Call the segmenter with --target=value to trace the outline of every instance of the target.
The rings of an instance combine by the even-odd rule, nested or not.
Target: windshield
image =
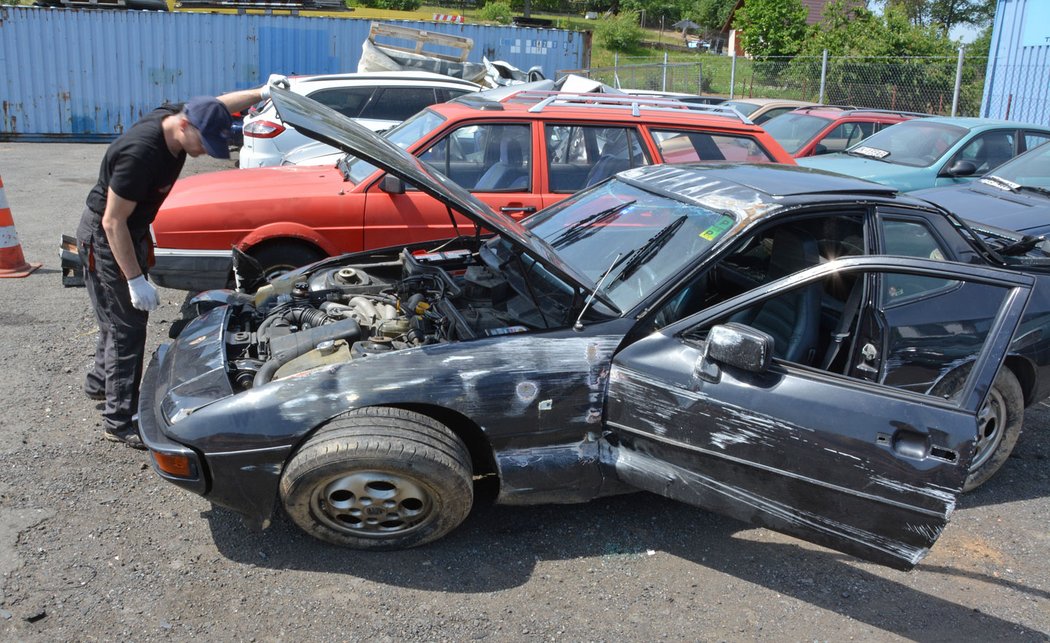
[[[1050,188],[1050,143],[1046,143],[994,169],[990,174],[995,177],[1009,181],[1020,186],[1029,187]]]
[[[730,107],[736,110],[746,117],[758,109],[759,106],[755,104],[733,101],[727,101],[721,104],[725,107]]]
[[[615,179],[599,187],[555,205],[524,221],[524,226],[554,249],[561,260],[596,284],[609,272],[599,290],[622,311],[630,310],[651,294],[659,285],[705,252],[735,224],[735,218],[728,212],[718,212],[648,192]]]
[[[831,122],[829,119],[811,115],[798,113],[785,113],[762,124],[763,128],[790,154],[797,153]]]
[[[446,119],[442,116],[426,108],[394,127],[384,132],[382,136],[402,149],[408,149],[421,139],[426,137],[443,123]],[[358,184],[378,169],[374,165],[353,156],[348,156],[346,160],[347,168],[347,177],[353,184]]]
[[[853,155],[877,159],[890,163],[914,167],[928,167],[934,164],[969,131],[964,128],[942,123],[930,122],[924,119],[915,119],[893,125],[874,134],[858,144],[848,149],[846,153]]]

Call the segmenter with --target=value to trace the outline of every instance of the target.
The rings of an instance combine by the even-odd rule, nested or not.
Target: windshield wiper
[[[1017,190],[1024,191],[1028,191],[1050,197],[1050,189],[1038,186],[1020,185]]]
[[[607,208],[580,220],[576,225],[557,236],[550,241],[549,245],[554,248],[559,248],[579,240],[588,234],[591,234],[590,229],[597,224],[602,222],[610,218],[627,207],[635,203],[636,199],[631,199]]]
[[[996,249],[999,254],[1006,256],[1017,256],[1026,254],[1045,240],[1044,236],[1025,235],[1019,240]]]
[[[686,215],[682,215],[652,237],[641,246],[627,255],[629,258],[617,278],[620,281],[624,281],[638,268],[653,257],[673,236],[676,231],[684,224],[688,217]]]

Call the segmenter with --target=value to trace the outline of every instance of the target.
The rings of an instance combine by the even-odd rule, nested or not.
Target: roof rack
[[[732,107],[682,102],[672,98],[638,96],[625,94],[575,93],[525,90],[505,97],[501,102],[536,102],[528,111],[537,113],[552,105],[557,105],[598,109],[621,109],[630,108],[632,117],[640,117],[642,109],[662,111],[683,111],[696,112],[736,119],[745,124],[752,124],[752,121]]]

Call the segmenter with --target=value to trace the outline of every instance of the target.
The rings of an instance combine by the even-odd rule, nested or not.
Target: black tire
[[[1022,388],[1016,376],[1007,368],[1003,367],[998,374],[988,395],[977,416],[978,424],[977,449],[963,488],[964,492],[973,490],[991,478],[1002,466],[1010,456],[1022,431],[1024,408],[1024,400]]]
[[[321,260],[327,257],[325,253],[313,246],[294,241],[269,241],[249,251],[250,255],[257,260],[262,268],[264,277],[267,281],[292,270]]]
[[[463,442],[445,426],[428,417],[400,409],[377,407],[358,410],[335,419],[308,440],[290,460],[280,480],[280,496],[286,512],[299,527],[316,538],[349,548],[369,550],[405,549],[434,541],[457,527],[467,517],[473,503],[472,473],[469,452]]]

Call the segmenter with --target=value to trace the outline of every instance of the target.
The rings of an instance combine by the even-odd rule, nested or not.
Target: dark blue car
[[[193,301],[199,315],[173,327],[174,341],[158,350],[147,370],[139,405],[141,432],[159,476],[263,525],[279,506],[307,533],[332,543],[360,549],[408,548],[441,538],[465,520],[483,488],[504,504],[575,503],[634,490],[648,490],[897,568],[912,568],[940,536],[962,490],[984,482],[1005,462],[1021,430],[1024,408],[1050,396],[1050,288],[1046,255],[1015,233],[976,233],[952,215],[881,185],[795,167],[734,165],[650,166],[628,170],[519,222],[491,210],[468,192],[381,137],[307,98],[274,87],[272,95],[284,121],[382,168],[466,218],[457,238],[331,258],[277,278],[254,294],[212,290]]]

